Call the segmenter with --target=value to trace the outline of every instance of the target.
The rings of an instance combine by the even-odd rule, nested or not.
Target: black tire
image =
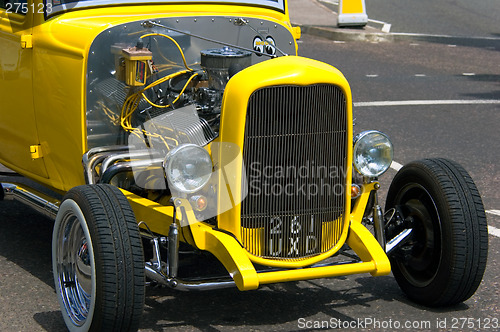
[[[486,267],[488,247],[488,232],[485,212],[480,195],[469,174],[457,163],[444,159],[428,159],[413,162],[403,167],[394,178],[389,190],[386,203],[386,210],[399,206],[405,217],[411,216],[414,220],[413,234],[409,242],[391,258],[392,271],[399,285],[409,298],[418,303],[431,307],[450,306],[465,301],[474,294],[482,279]]]
[[[138,329],[144,305],[145,289],[144,262],[143,249],[138,227],[132,210],[127,200],[120,190],[110,185],[83,185],[71,189],[64,198],[57,215],[53,233],[52,248],[53,270],[56,290],[65,323],[70,331],[134,331]]]

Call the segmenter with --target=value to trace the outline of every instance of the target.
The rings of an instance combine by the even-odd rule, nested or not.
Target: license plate
[[[266,256],[288,258],[309,256],[320,252],[321,246],[321,222],[316,220],[314,215],[302,215],[298,216],[275,216],[271,218],[266,234]]]

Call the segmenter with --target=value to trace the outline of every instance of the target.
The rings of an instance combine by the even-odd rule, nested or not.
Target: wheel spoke
[[[66,313],[73,323],[77,326],[82,326],[85,322],[88,316],[91,301],[92,287],[92,277],[90,260],[92,259],[92,254],[89,250],[88,245],[88,241],[82,228],[80,221],[75,215],[68,213],[63,220],[62,228],[64,231],[60,234],[56,260],[58,263],[58,271],[61,294]]]

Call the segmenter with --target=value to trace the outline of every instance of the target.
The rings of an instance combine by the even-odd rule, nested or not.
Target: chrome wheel
[[[144,303],[144,257],[139,229],[132,210],[126,198],[119,189],[110,185],[83,185],[71,189],[65,196],[58,212],[54,226],[52,247],[53,271],[56,291],[65,323],[70,331],[138,331]]]
[[[67,200],[61,205],[60,210],[64,213],[59,213],[56,222],[57,232],[54,232],[53,247],[54,245],[54,264],[53,268],[57,291],[60,295],[59,299],[61,306],[65,311],[64,315],[65,320],[69,320],[74,327],[85,328],[92,320],[93,309],[95,305],[95,270],[92,243],[90,237],[89,230],[82,212],[76,203],[71,200]]]

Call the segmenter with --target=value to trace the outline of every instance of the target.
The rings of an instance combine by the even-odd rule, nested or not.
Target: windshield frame
[[[46,18],[59,14],[63,12],[91,7],[115,6],[120,5],[146,5],[163,4],[163,5],[174,4],[227,4],[251,6],[268,8],[276,10],[282,13],[285,13],[285,0],[206,0],[202,1],[198,0],[186,0],[182,1],[176,0],[113,0],[115,1],[106,0],[45,0],[46,5],[45,8],[49,8],[52,10],[45,12]]]

